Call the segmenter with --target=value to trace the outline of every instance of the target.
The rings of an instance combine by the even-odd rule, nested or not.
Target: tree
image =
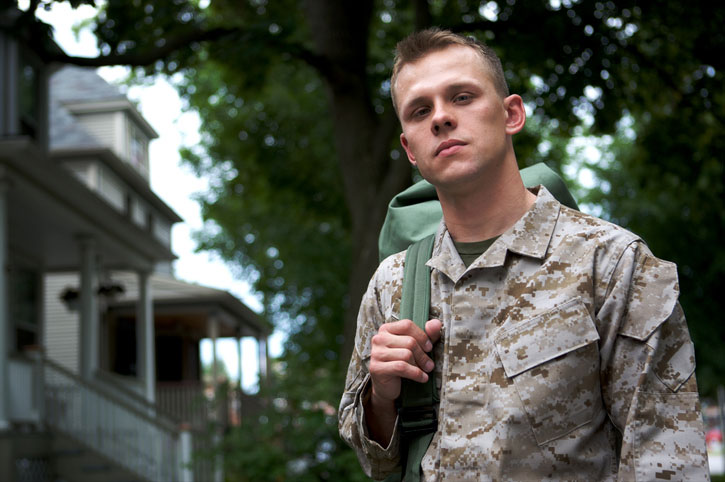
[[[88,65],[122,64],[141,67],[136,75],[171,75],[185,100],[202,115],[203,142],[183,155],[200,173],[215,180],[212,191],[200,199],[209,226],[199,235],[200,247],[218,252],[249,276],[256,276],[256,288],[264,294],[268,316],[289,328],[290,335],[282,365],[285,376],[275,381],[276,396],[287,401],[268,418],[270,440],[291,429],[310,437],[305,459],[296,448],[278,442],[279,453],[310,461],[304,473],[330,478],[348,452],[318,450],[334,438],[334,424],[323,418],[320,432],[304,432],[294,419],[311,420],[315,400],[336,404],[353,337],[358,300],[377,262],[376,238],[389,198],[411,181],[411,171],[397,145],[398,126],[389,101],[388,78],[394,41],[421,26],[436,25],[475,35],[493,45],[501,55],[512,91],[521,93],[532,111],[528,129],[514,140],[522,166],[544,159],[556,168],[584,165],[596,173],[600,182],[585,198],[609,217],[642,234],[658,255],[679,262],[683,302],[696,343],[701,387],[709,393],[725,367],[718,354],[724,336],[714,301],[716,283],[725,270],[722,254],[716,249],[723,227],[722,95],[724,7],[634,0],[583,2],[571,0],[514,1],[370,0],[343,3],[335,0],[215,1],[205,7],[193,1],[160,2],[108,0],[94,26],[102,55],[94,59],[72,59],[41,44],[49,32],[28,14],[21,19],[41,33],[28,39],[50,59]],[[607,153],[596,164],[575,156],[568,141],[578,135],[600,136]],[[325,381],[312,390],[310,380]],[[321,452],[326,462],[314,462]]]

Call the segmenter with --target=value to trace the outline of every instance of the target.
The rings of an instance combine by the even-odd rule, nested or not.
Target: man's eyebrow
[[[470,89],[471,90],[480,90],[475,83],[471,82],[457,82],[447,86],[445,90],[450,93],[450,92],[455,91]]]
[[[402,106],[404,111],[406,111],[412,107],[416,107],[427,102],[429,97],[424,95],[422,95],[412,99]]]

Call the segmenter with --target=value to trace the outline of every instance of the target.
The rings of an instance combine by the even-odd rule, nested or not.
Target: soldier
[[[561,205],[543,186],[528,191],[521,181],[511,138],[524,127],[526,114],[521,97],[509,94],[499,59],[487,45],[448,32],[430,28],[399,42],[390,86],[393,102],[402,126],[401,142],[411,163],[435,186],[444,212],[431,256],[431,319],[422,330],[398,315],[405,252],[389,256],[377,269],[361,302],[355,347],[340,408],[339,426],[342,437],[354,448],[367,475],[380,480],[399,468],[401,455],[395,400],[400,395],[401,377],[422,382],[434,376],[439,396],[437,430],[421,462],[422,480],[707,480],[708,470],[695,374],[694,350],[679,301],[676,265],[656,258],[641,239],[625,229]]]

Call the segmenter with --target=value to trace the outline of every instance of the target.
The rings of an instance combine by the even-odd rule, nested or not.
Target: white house
[[[257,338],[262,377],[266,371],[267,324],[229,293],[176,280],[171,273],[171,226],[182,219],[149,189],[148,142],[157,135],[128,99],[92,71],[74,67],[50,66],[24,45],[23,33],[12,28],[19,12],[6,11],[0,15],[0,268],[0,406],[0,472],[5,480],[111,480],[197,480],[222,478],[218,465],[189,465],[195,431],[212,421],[228,423],[229,410],[198,409],[201,390],[199,341],[206,337]],[[256,399],[238,392],[234,398],[238,416],[256,408]]]

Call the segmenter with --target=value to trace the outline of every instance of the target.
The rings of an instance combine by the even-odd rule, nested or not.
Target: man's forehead
[[[401,66],[399,76],[406,70],[410,70],[425,64],[454,64],[458,62],[474,62],[484,67],[483,59],[480,53],[470,46],[456,44],[453,44],[432,50],[426,53],[419,58],[411,62],[407,62]]]

